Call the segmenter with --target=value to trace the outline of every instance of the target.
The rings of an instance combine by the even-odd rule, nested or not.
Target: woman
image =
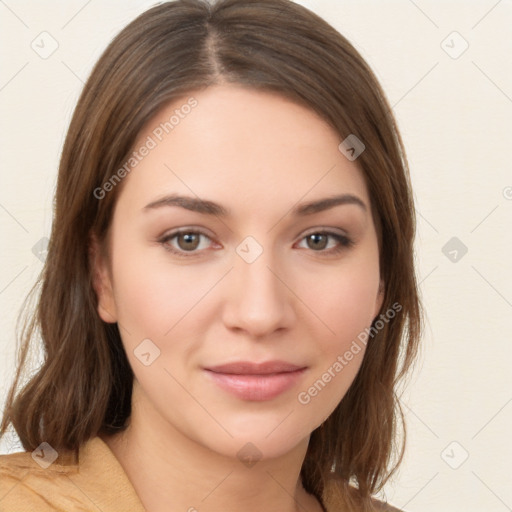
[[[121,32],[103,54],[87,82],[72,119],[60,162],[54,221],[36,317],[28,326],[17,376],[9,395],[0,434],[12,423],[27,452],[0,456],[1,504],[8,510],[220,510],[339,511],[395,510],[373,498],[398,465],[403,449],[396,436],[402,418],[394,387],[413,362],[420,334],[420,310],[413,264],[414,211],[405,156],[391,110],[373,73],[347,40],[312,12],[287,0],[179,0],[151,8]],[[29,342],[39,330],[45,347],[45,363],[22,390],[17,389]]]

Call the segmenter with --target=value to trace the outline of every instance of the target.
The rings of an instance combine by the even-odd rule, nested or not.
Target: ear
[[[384,282],[382,279],[380,279],[378,291],[375,303],[375,307],[374,311],[373,318],[376,318],[383,304],[384,298],[385,287]]]
[[[100,317],[105,323],[113,323],[117,322],[117,314],[113,290],[112,278],[108,262],[108,258],[105,255],[101,245],[96,236],[92,234],[89,239],[89,261],[93,287],[97,297],[97,310]]]

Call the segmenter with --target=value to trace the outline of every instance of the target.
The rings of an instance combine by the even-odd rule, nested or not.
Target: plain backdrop
[[[397,506],[411,512],[452,511],[512,511],[511,471],[507,461],[512,460],[511,426],[512,418],[512,335],[512,238],[512,2],[506,0],[454,1],[414,0],[377,1],[335,0],[304,0],[299,1],[330,22],[355,45],[376,73],[387,94],[399,124],[408,153],[418,215],[417,260],[422,297],[427,316],[421,360],[402,399],[409,427],[407,451],[400,471],[384,490],[388,499]],[[155,0],[48,0],[44,1],[4,0],[0,2],[1,69],[0,73],[1,149],[0,226],[1,230],[0,279],[1,322],[0,363],[0,407],[4,400],[15,366],[15,324],[20,305],[43,266],[45,237],[49,236],[58,159],[71,114],[86,77],[108,43],[119,30],[153,4]],[[15,437],[5,438],[1,452],[19,451]]]

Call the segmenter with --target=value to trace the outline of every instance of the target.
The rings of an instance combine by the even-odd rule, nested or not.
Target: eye
[[[181,229],[165,235],[158,242],[168,251],[178,256],[185,257],[194,256],[209,248],[212,242],[211,238],[205,233],[201,231],[192,229]],[[316,231],[308,234],[301,239],[301,243],[305,241],[306,247],[302,246],[303,248],[310,249],[314,252],[329,255],[338,253],[354,245],[353,241],[346,236],[336,232],[328,231]]]
[[[164,246],[164,248],[167,250],[180,256],[194,255],[209,247],[209,243],[201,243],[205,239],[211,241],[210,237],[201,231],[188,229],[184,230],[175,231],[166,235],[158,241]]]
[[[306,241],[306,248],[311,249],[315,252],[330,254],[336,254],[347,248],[351,247],[353,245],[353,241],[346,236],[336,232],[326,231],[318,231],[307,234],[301,241]],[[329,244],[329,239],[335,243]]]

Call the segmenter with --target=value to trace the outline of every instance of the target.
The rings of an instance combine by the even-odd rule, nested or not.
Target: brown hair
[[[39,281],[32,294],[41,286],[36,316],[24,323],[16,377],[7,398],[0,434],[12,423],[25,449],[32,450],[45,440],[56,449],[75,449],[99,433],[110,434],[124,429],[130,416],[133,377],[116,324],[106,324],[97,315],[97,298],[93,288],[89,251],[91,233],[104,243],[120,185],[99,200],[92,192],[103,185],[127,159],[143,126],[163,105],[193,91],[226,82],[276,92],[314,110],[336,130],[342,140],[354,133],[367,147],[357,160],[367,184],[379,234],[381,276],[385,284],[382,313],[398,303],[402,311],[369,339],[362,365],[351,387],[330,417],[312,433],[301,473],[305,489],[320,499],[329,491],[348,501],[349,483],[355,483],[359,509],[371,509],[370,496],[379,490],[402,459],[405,436],[397,436],[397,427],[404,423],[395,388],[415,359],[422,324],[413,260],[415,217],[407,165],[403,145],[389,105],[375,75],[351,44],[319,16],[288,0],[221,0],[212,4],[205,0],[178,0],[153,7],[129,24],[108,46],[85,85],[71,121],[60,162],[53,223],[47,258]],[[22,389],[18,389],[30,342],[40,333],[45,355],[43,364]]]

